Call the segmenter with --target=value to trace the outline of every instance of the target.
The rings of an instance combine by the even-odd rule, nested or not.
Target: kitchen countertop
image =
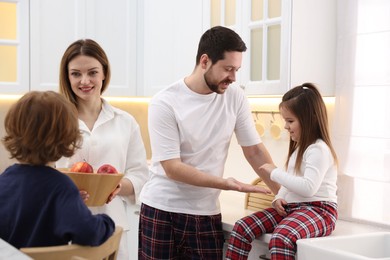
[[[22,260],[26,260],[33,259],[31,258],[20,251],[11,245],[0,238],[0,259],[5,259]]]
[[[245,209],[245,194],[233,191],[222,191],[220,197],[220,202],[222,215],[223,229],[226,232],[231,232],[236,221],[243,217],[253,213],[254,211]],[[367,223],[361,223],[344,220],[338,220],[336,224],[336,228],[330,236],[334,236],[360,234],[373,232],[377,232],[390,231],[390,227],[387,228]],[[271,234],[265,234],[255,240],[268,243],[271,236]]]
[[[222,217],[223,230],[226,232],[231,232],[233,228],[236,221],[250,214],[254,213],[254,211],[245,209],[245,194],[233,191],[222,191],[220,197],[220,202]],[[256,240],[268,243],[271,236],[270,234],[266,234],[256,239]]]
[[[238,192],[232,191],[222,191],[219,199],[221,208],[223,225],[224,230],[231,231],[234,225],[237,220],[254,212],[255,211],[245,209],[245,195]]]

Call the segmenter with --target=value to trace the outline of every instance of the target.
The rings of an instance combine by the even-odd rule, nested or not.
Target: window
[[[28,1],[16,0],[11,1],[0,1],[0,24],[2,25],[0,28],[0,94],[19,94],[24,92],[24,90],[28,90],[28,70],[29,66],[28,51],[28,24],[21,21],[21,17],[24,15],[28,17]]]
[[[225,0],[211,0],[211,26],[221,25],[229,27],[239,33],[246,43],[248,50],[243,63],[243,67],[238,83],[245,86],[247,94],[282,94],[287,90],[289,75],[289,68],[290,24],[291,10],[290,1],[284,0],[253,0],[247,1]]]
[[[0,39],[4,40],[0,46],[0,57],[3,57],[0,60],[0,81],[15,82],[17,78],[16,75],[17,74],[16,53],[17,48],[15,43],[17,34],[16,26],[17,10],[15,3],[0,2],[0,23],[7,26],[0,27]],[[7,39],[10,42],[7,45]]]
[[[344,218],[357,219],[389,225],[390,221],[390,213],[388,205],[388,200],[390,193],[390,111],[389,103],[390,93],[390,22],[389,18],[390,2],[386,0],[370,0],[354,1],[338,1],[338,53],[336,103],[337,112],[335,123],[335,147],[339,157],[342,184],[339,199],[341,206],[339,212]]]

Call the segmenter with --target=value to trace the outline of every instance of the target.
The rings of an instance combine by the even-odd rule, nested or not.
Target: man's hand
[[[270,190],[263,187],[258,186],[249,184],[246,184],[238,181],[233,178],[229,177],[231,178],[227,178],[228,190],[233,190],[241,192],[253,192],[258,193],[271,194],[271,192]]]

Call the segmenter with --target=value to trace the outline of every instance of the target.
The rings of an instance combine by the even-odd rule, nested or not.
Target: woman
[[[95,213],[105,213],[112,217],[117,225],[122,226],[124,230],[119,252],[118,259],[128,259],[127,233],[129,226],[128,219],[126,215],[126,203],[134,203],[148,176],[148,169],[145,148],[141,136],[139,126],[134,118],[129,114],[108,104],[101,96],[107,88],[110,81],[110,67],[108,59],[103,49],[94,40],[87,39],[76,41],[69,46],[62,57],[60,68],[60,92],[77,107],[79,122],[79,127],[83,137],[83,145],[70,160],[65,158],[57,162],[57,167],[70,167],[76,162],[85,160],[96,169],[100,166],[107,163],[112,165],[120,172],[125,174],[118,187],[112,194],[107,205],[99,207],[89,207]],[[87,199],[87,194],[81,193],[83,197]]]
[[[272,233],[269,247],[272,260],[282,259],[287,260],[295,260],[296,248],[296,241],[300,239],[327,236],[334,230],[337,218],[337,157],[330,139],[326,107],[320,94],[316,87],[309,82],[292,89],[285,94],[279,107],[281,114],[285,121],[285,128],[290,134],[290,141],[288,157],[286,164],[287,173],[271,164],[261,165],[259,174],[261,178],[279,183],[281,187],[272,203],[272,207],[248,216],[236,222],[231,235],[225,259],[246,259],[251,248],[251,242],[264,233]]]

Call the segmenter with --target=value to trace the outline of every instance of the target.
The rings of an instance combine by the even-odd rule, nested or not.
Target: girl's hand
[[[258,174],[260,177],[266,184],[274,182],[271,179],[271,172],[276,168],[278,168],[275,165],[266,163],[267,164],[264,164],[260,167],[258,169]]]
[[[266,174],[270,175],[272,171],[276,168],[278,168],[275,165],[266,163],[267,164],[264,164],[260,167],[259,168],[261,174]]]
[[[274,201],[273,204],[274,209],[278,212],[278,214],[284,217],[288,214],[287,213],[285,209],[285,205],[287,205],[287,202],[283,199],[278,199]]]
[[[115,189],[109,196],[106,202],[107,205],[109,203],[117,196],[121,189],[121,183],[119,183],[117,187]]]
[[[88,195],[87,191],[83,190],[80,190],[80,195],[84,202],[86,202],[89,198],[89,193]]]

